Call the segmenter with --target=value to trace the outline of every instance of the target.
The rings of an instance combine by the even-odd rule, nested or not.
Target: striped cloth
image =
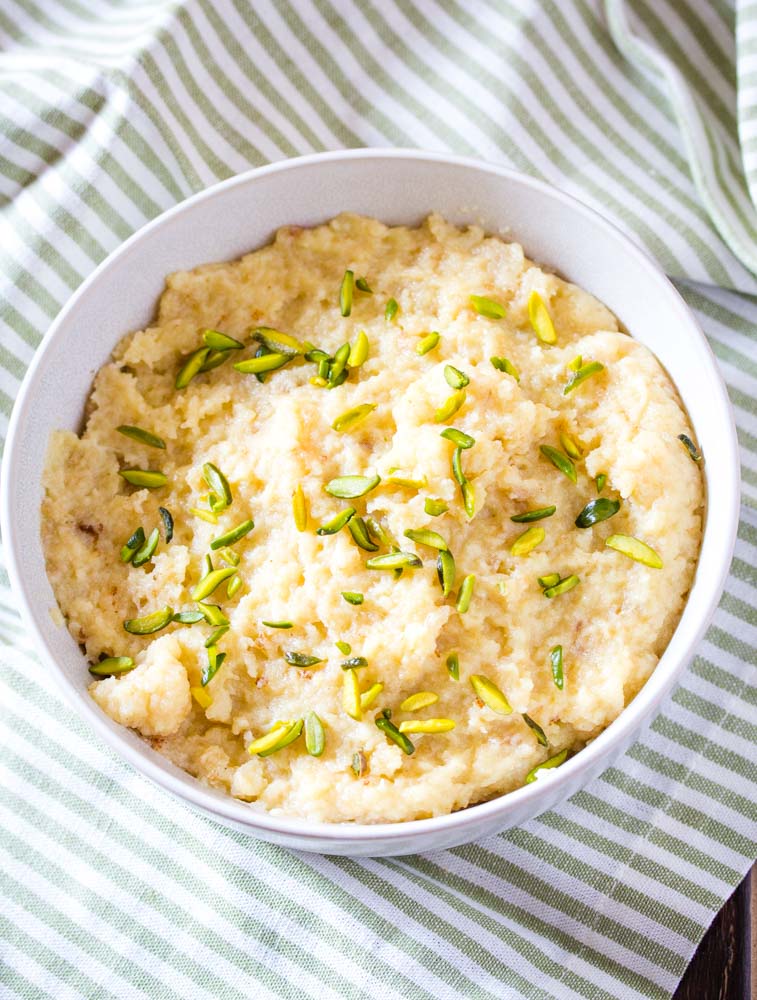
[[[0,585],[0,746],[0,996],[114,998],[467,1000],[670,997],[706,927],[755,857],[755,720],[757,488],[757,2],[718,0],[104,0],[4,0],[0,8],[0,421],[4,429],[18,384],[44,331],[65,300],[100,260],[145,221],[206,185],[258,164],[315,150],[364,145],[403,145],[455,151],[506,163],[556,184],[599,208],[650,250],[672,275],[706,331],[730,390],[741,439],[745,490],[737,553],[720,609],[683,682],[645,735],[618,764],[559,809],[487,842],[410,858],[362,861],[297,854],[230,832],[165,795],[123,764],[67,708],[34,657],[2,574]]]

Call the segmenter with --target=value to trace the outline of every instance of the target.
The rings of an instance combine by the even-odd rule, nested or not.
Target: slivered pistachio
[[[451,552],[442,550],[437,558],[436,569],[437,567],[437,575],[445,597],[449,596],[454,585],[456,573],[455,561]]]
[[[550,652],[550,661],[553,680],[556,687],[562,691],[564,684],[563,649],[561,645],[555,645]]]
[[[120,551],[120,558],[122,562],[130,562],[133,558],[135,554],[145,542],[145,535],[143,527],[139,526],[129,538]]]
[[[584,529],[608,519],[613,516],[619,511],[621,504],[619,500],[615,500],[599,497],[588,502],[576,518],[575,523],[576,527]]]
[[[229,624],[229,620],[218,605],[202,603],[198,601],[198,607],[209,625],[218,627]]]
[[[166,627],[172,620],[174,612],[170,606],[165,606],[157,611],[139,618],[124,620],[123,625],[124,629],[131,634],[140,635],[145,635],[154,633]]]
[[[552,505],[546,507],[535,509],[511,516],[510,520],[516,523],[528,523],[544,519],[553,515],[556,511],[556,506]]]
[[[226,352],[226,351],[242,349],[244,346],[241,342],[226,334],[213,329],[207,329],[203,331],[202,338],[205,345],[215,351]]]
[[[262,374],[279,369],[286,365],[292,358],[291,354],[279,352],[272,352],[243,360],[234,364],[233,367],[242,374]]]
[[[204,644],[207,649],[213,646],[216,646],[218,642],[230,629],[230,625],[221,625],[213,630],[213,631],[207,639]]]
[[[342,640],[335,642],[336,646],[343,655],[348,656],[351,652],[352,646],[348,643]]]
[[[370,346],[369,340],[364,330],[360,330],[357,335],[354,344],[351,346],[347,362],[348,367],[353,368],[360,367],[367,359],[369,354]]]
[[[307,529],[308,521],[308,506],[301,483],[297,485],[292,497],[292,509],[296,528],[298,532],[303,532]]]
[[[194,507],[190,507],[189,512],[193,515],[207,522],[215,525],[218,524],[218,515],[212,511]]]
[[[330,374],[332,359],[327,358],[325,359],[320,359],[317,364],[317,372],[319,378],[327,382]]]
[[[678,438],[682,443],[692,460],[697,463],[700,463],[702,459],[701,453],[689,436],[684,433],[678,435]]]
[[[365,517],[365,523],[370,535],[375,541],[382,545],[389,546],[392,542],[392,540],[377,520],[372,517]]]
[[[531,783],[538,779],[540,772],[558,767],[566,761],[568,752],[566,748],[557,754],[533,768],[526,776],[525,783]]]
[[[381,481],[379,474],[371,477],[358,475],[348,475],[335,478],[324,486],[324,490],[332,496],[343,499],[349,499],[361,497],[375,489]]]
[[[318,348],[313,348],[307,352],[304,356],[307,361],[318,364],[322,361],[330,362],[333,358],[324,351]]]
[[[422,562],[418,556],[413,553],[399,550],[378,556],[371,557],[366,561],[365,565],[367,569],[378,570],[392,570],[400,568],[417,568],[422,566]]]
[[[494,356],[490,358],[491,363],[496,370],[509,374],[518,382],[520,381],[520,375],[516,367],[508,358]]]
[[[475,511],[475,496],[473,484],[466,479],[461,485],[461,490],[465,512],[469,519],[473,518]]]
[[[89,665],[89,672],[94,675],[100,677],[117,676],[129,672],[135,668],[135,662],[131,657],[125,656],[118,656],[114,657],[107,657],[101,660],[97,664]]]
[[[254,521],[251,519],[247,519],[234,528],[219,536],[210,542],[210,548],[214,551],[233,544],[241,539],[251,532],[254,528]]]
[[[491,319],[502,319],[506,314],[506,309],[504,305],[489,297],[478,295],[470,295],[469,300],[472,307],[478,314]]]
[[[449,427],[439,433],[441,437],[451,441],[458,447],[464,450],[472,448],[476,442],[474,438],[466,433],[456,428]]]
[[[607,477],[605,473],[601,473],[597,475],[595,481],[596,489],[598,494],[601,494],[605,486],[607,481]]]
[[[470,382],[470,378],[464,373],[452,365],[447,364],[444,369],[444,377],[450,387],[454,389],[464,389]]]
[[[230,486],[225,476],[215,464],[209,462],[203,464],[202,469],[203,478],[209,488],[216,496],[220,501],[224,507],[231,505],[233,498]],[[213,508],[213,499],[211,496],[211,508]]]
[[[462,486],[467,480],[462,468],[462,455],[463,451],[462,447],[459,446],[455,448],[452,459],[452,469],[455,480]]]
[[[577,473],[574,463],[566,456],[557,449],[548,445],[542,445],[540,448],[541,453],[554,464],[553,465],[575,484],[577,481]]]
[[[417,490],[427,487],[427,478],[425,475],[420,479],[416,479],[402,474],[395,468],[390,470],[386,476],[384,481],[390,484]]]
[[[214,369],[224,363],[230,357],[230,353],[228,350],[224,351],[210,350],[200,370],[200,373],[204,373]]]
[[[274,621],[264,620],[260,623],[267,627],[277,629],[288,630],[294,627],[291,621],[282,620]]]
[[[533,289],[529,295],[528,304],[529,320],[534,331],[541,342],[551,345],[556,343],[557,337],[553,322],[547,306],[538,291]]]
[[[576,370],[569,381],[565,386],[562,394],[567,395],[572,392],[588,378],[603,371],[605,366],[599,362],[594,361],[582,366]]]
[[[206,553],[203,558],[202,563],[202,570],[201,579],[204,579],[214,568],[211,556],[209,553]]]
[[[278,741],[274,745],[257,752],[259,757],[266,757],[278,752],[298,739],[301,734],[304,727],[304,721],[300,719],[287,729]]]
[[[231,599],[238,591],[242,586],[242,581],[240,577],[236,576],[228,580],[226,591],[228,599]]]
[[[310,668],[326,661],[321,658],[316,656],[295,651],[287,651],[284,655],[285,661],[290,665],[300,668]]]
[[[358,606],[364,603],[364,594],[357,592],[342,592],[341,595],[346,602],[352,605]]]
[[[356,751],[352,756],[351,768],[356,777],[361,777],[368,771],[368,763],[364,751]]]
[[[177,375],[175,382],[175,388],[178,390],[185,388],[201,370],[210,352],[210,348],[204,347],[191,353],[181,367]]]
[[[342,701],[345,712],[356,721],[360,721],[362,718],[361,697],[358,676],[354,669],[346,669],[343,674],[343,696]]]
[[[552,587],[559,583],[560,579],[559,573],[551,573],[537,578],[540,586],[544,589]]]
[[[582,452],[580,447],[576,440],[563,431],[559,436],[561,445],[566,454],[571,458],[577,460],[582,457]]]
[[[336,515],[329,521],[316,530],[316,534],[321,536],[337,534],[351,519],[356,513],[355,508],[348,507]]]
[[[128,425],[120,425],[115,429],[123,435],[148,446],[160,449],[166,449],[166,442],[160,437],[151,432],[136,426]]]
[[[343,661],[340,665],[342,670],[350,670],[368,667],[368,660],[362,656],[353,656]]]
[[[161,506],[158,511],[164,526],[165,542],[168,543],[172,540],[174,531],[174,521],[170,512],[165,508]]]
[[[445,422],[461,409],[465,402],[466,398],[466,394],[465,389],[459,389],[451,394],[443,404],[435,411],[434,418],[435,422],[440,423]]]
[[[437,331],[432,331],[422,337],[420,341],[417,344],[415,350],[419,356],[424,356],[435,348],[438,344],[440,340],[440,335]]]
[[[347,527],[356,545],[366,551],[370,552],[374,552],[378,551],[379,546],[372,541],[369,535],[364,519],[359,516],[354,516],[348,523]]]
[[[657,552],[645,543],[634,537],[621,534],[614,534],[606,538],[605,545],[650,568],[661,569],[663,565],[663,561]]]
[[[300,355],[308,355],[313,349],[312,345],[302,341],[291,335],[274,328],[262,326],[251,330],[251,337],[266,348],[270,352],[276,354],[286,354],[291,356]]]
[[[430,706],[439,700],[439,696],[435,692],[427,691],[421,691],[413,694],[404,699],[399,707],[401,711],[414,712]]]
[[[287,733],[294,727],[295,723],[291,722],[277,722],[267,733],[253,741],[248,746],[248,751],[251,755],[260,753],[275,746],[286,732]]]
[[[459,681],[460,673],[459,655],[454,651],[448,655],[446,659],[446,667],[451,678],[456,681]]]
[[[339,301],[341,314],[344,318],[350,316],[353,302],[354,282],[354,273],[351,269],[346,269],[340,288]]]
[[[411,740],[396,727],[387,716],[381,715],[375,719],[375,723],[378,728],[383,731],[387,738],[399,746],[402,751],[407,755],[411,755],[415,749],[414,745]]]
[[[208,647],[206,643],[208,655],[208,662],[203,669],[201,675],[201,686],[206,687],[216,674],[220,668],[226,657],[225,653],[219,652],[216,645],[212,644]]]
[[[427,497],[424,502],[424,511],[427,515],[435,517],[442,515],[449,510],[448,504],[440,499]]]
[[[345,370],[351,349],[349,343],[344,343],[336,352],[330,369],[329,378],[329,383],[333,386],[337,384],[341,384],[340,380],[343,374],[346,378]]]
[[[354,407],[346,411],[336,418],[332,424],[332,429],[340,433],[348,432],[352,430],[366,419],[376,408],[377,404],[365,403]]]
[[[456,605],[456,609],[460,615],[468,612],[474,589],[475,577],[473,574],[467,574],[464,578],[460,588]]]
[[[577,355],[566,366],[568,370],[572,371],[576,371],[581,368],[583,361],[582,355]]]
[[[445,718],[435,718],[423,720],[406,720],[401,722],[399,726],[400,733],[405,734],[439,734],[448,732],[454,729],[456,724],[453,720]]]
[[[489,679],[483,675],[473,674],[470,678],[470,682],[477,697],[488,707],[497,714],[508,715],[513,711],[506,697],[500,689]]]
[[[213,704],[213,699],[209,692],[204,688],[197,686],[190,687],[190,692],[195,701],[205,710]]]
[[[436,532],[429,529],[408,529],[404,532],[404,536],[417,543],[442,551],[448,551],[449,547],[443,537]]]
[[[550,599],[570,591],[580,583],[580,578],[576,575],[570,575],[567,577],[560,579],[558,583],[545,589],[544,596]]]
[[[150,534],[143,546],[135,553],[131,564],[138,567],[148,562],[156,551],[159,541],[160,536],[159,529],[155,528]]]
[[[192,600],[200,602],[212,594],[221,583],[236,574],[237,571],[235,567],[226,567],[212,571],[202,578],[191,593]]]
[[[544,540],[546,533],[542,527],[533,525],[523,532],[514,542],[511,547],[511,553],[513,556],[520,557],[527,555]]]
[[[390,298],[387,302],[385,308],[385,320],[388,322],[393,322],[397,315],[399,308],[398,302],[394,298]]]
[[[325,747],[325,728],[319,716],[313,711],[309,711],[304,718],[305,744],[308,754],[314,757],[319,757],[323,754]]]
[[[355,283],[355,287],[362,292],[369,294],[373,294],[373,291],[370,287],[365,277],[361,277],[356,279]]]
[[[363,711],[367,710],[373,703],[382,691],[383,691],[384,687],[383,683],[377,682],[361,694],[361,700],[360,698],[362,712]]]
[[[541,726],[537,723],[527,714],[523,712],[522,717],[524,721],[534,733],[537,741],[541,746],[548,747],[548,740]]]
[[[188,610],[174,613],[172,620],[177,623],[186,624],[194,624],[205,620],[205,616],[199,611]]]
[[[166,475],[159,471],[153,470],[125,469],[119,471],[119,475],[132,485],[150,489],[154,489],[162,487],[166,485],[167,479]]]

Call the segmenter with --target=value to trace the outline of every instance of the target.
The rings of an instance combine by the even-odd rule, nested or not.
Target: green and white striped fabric
[[[503,162],[552,182],[599,208],[649,249],[674,277],[707,333],[730,389],[742,444],[745,496],[736,560],[716,619],[678,690],[627,757],[558,810],[484,843],[422,857],[361,861],[296,854],[229,832],[169,798],[116,759],[64,704],[32,653],[3,574],[0,583],[0,844],[0,996],[31,998],[223,998],[471,1000],[670,997],[710,920],[754,860],[757,829],[755,778],[757,623],[757,217],[757,2],[712,0],[246,0],[3,0],[0,9],[0,415],[3,433],[18,384],[44,331],[66,299],[102,258],[145,221],[204,186],[254,165],[315,150],[364,145],[403,145],[455,151]]]

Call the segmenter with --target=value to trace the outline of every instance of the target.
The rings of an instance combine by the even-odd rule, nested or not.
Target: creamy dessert
[[[651,674],[675,627],[692,582],[700,542],[704,497],[699,453],[674,385],[649,350],[619,330],[615,317],[591,295],[530,262],[519,245],[432,216],[419,228],[389,227],[367,218],[344,214],[314,229],[284,228],[269,245],[235,260],[169,276],[154,325],[126,336],[96,377],[82,433],[56,432],[50,443],[41,523],[49,576],[69,629],[90,660],[92,697],[104,711],[195,777],[269,811],[324,821],[400,821],[448,813],[542,778],[560,779],[556,768],[614,720]]]

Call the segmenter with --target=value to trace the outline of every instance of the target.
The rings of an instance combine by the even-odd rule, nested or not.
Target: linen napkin
[[[622,760],[560,808],[485,842],[423,856],[359,861],[290,852],[229,831],[167,796],[124,764],[67,708],[35,656],[0,572],[0,995],[28,998],[298,998],[447,1000],[669,998],[711,919],[754,860],[757,543],[757,1],[706,0],[189,0],[4,0],[0,8],[0,421],[3,434],[20,380],[44,331],[65,301],[98,262],[141,224],[197,190],[255,165],[316,150],[369,145],[450,150],[508,164],[551,182],[600,209],[650,250],[669,271],[706,331],[731,393],[742,447],[744,502],[736,559],[714,622],[681,684],[648,731]]]

